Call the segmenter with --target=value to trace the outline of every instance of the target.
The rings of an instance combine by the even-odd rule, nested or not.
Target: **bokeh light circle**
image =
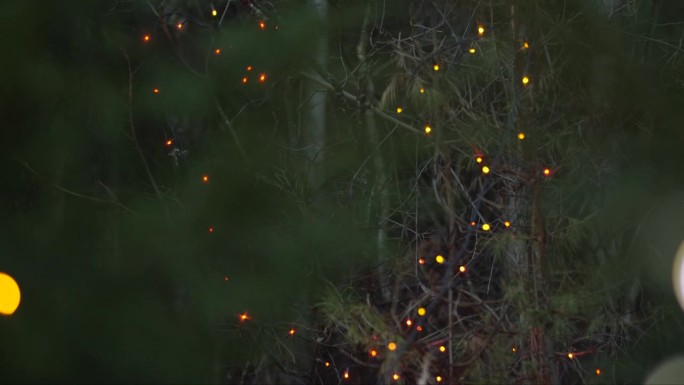
[[[684,242],[682,242],[679,247],[675,256],[672,272],[673,287],[677,299],[681,308],[684,310]]]
[[[21,298],[21,295],[19,287],[16,281],[8,274],[0,272],[0,315],[4,315],[8,316],[13,314],[19,306]]]

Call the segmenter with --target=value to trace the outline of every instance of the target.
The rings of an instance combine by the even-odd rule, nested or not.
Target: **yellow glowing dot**
[[[401,114],[403,112],[403,108],[401,107],[397,107],[396,110],[397,114]]]
[[[213,17],[216,17],[218,13],[216,9],[212,9],[211,13]]]
[[[510,227],[511,223],[509,221],[505,221],[504,224],[505,227]]]
[[[426,135],[430,135],[431,131],[432,133],[432,128],[428,125],[427,124],[424,128],[424,131]]]
[[[21,294],[20,289],[16,281],[8,274],[0,272],[0,314],[8,316],[13,314],[19,306],[21,299]]]
[[[528,76],[523,76],[522,79],[522,83],[523,85],[527,85],[528,84],[530,80]]]
[[[393,380],[395,380],[395,381],[399,380],[400,377],[398,373],[397,375],[396,372],[393,376]]]
[[[492,227],[488,224],[486,223],[482,225],[482,230],[487,231],[489,231],[491,228]]]
[[[521,133],[518,133],[517,138],[520,140],[524,140],[526,136],[523,132],[519,132]]]
[[[426,93],[425,92],[425,89],[424,88],[420,88],[419,92],[422,94]]]
[[[446,347],[442,345],[440,346],[439,347],[439,351],[442,352],[446,352]]]
[[[443,264],[445,262],[445,258],[441,255],[437,255],[435,258],[436,262],[439,264]]]
[[[265,73],[261,73],[263,74],[260,74],[259,78],[259,82],[265,82],[267,77]]]
[[[470,48],[469,51],[470,54],[474,54],[476,53],[476,49],[473,47],[474,48]]]
[[[482,171],[484,174],[488,174],[490,172],[490,168],[488,166],[484,166],[482,167]]]
[[[514,352],[517,352],[517,348],[516,347],[512,347],[511,351],[512,349],[512,352],[516,353]]]
[[[424,307],[420,307],[417,311],[418,315],[423,316],[426,314],[426,309]]]
[[[479,157],[475,157],[477,158],[475,159],[477,163],[482,163],[483,159],[482,157],[478,156]]]
[[[569,359],[573,359],[574,358],[574,354],[572,353],[568,353],[567,356]]]
[[[409,326],[413,325],[412,324],[412,320],[411,319],[407,319],[406,321],[406,325]]]
[[[220,55],[221,51],[221,50],[220,48],[216,48],[218,49],[214,49],[216,50],[214,51],[216,55]]]
[[[292,327],[289,331],[289,335],[291,335],[291,336],[295,334],[296,332],[297,331],[293,328]]]
[[[242,79],[242,83],[245,84],[248,82],[248,78],[247,77],[243,77]]]
[[[244,313],[240,315],[239,316],[240,321],[245,321],[250,319],[249,315],[246,313]]]
[[[549,176],[551,174],[551,170],[549,168],[545,168],[543,169],[543,173],[545,176]]]
[[[153,91],[153,93],[158,94],[160,92],[158,88],[154,88]]]
[[[462,273],[466,272],[466,267],[463,265],[462,264],[459,268],[459,271]]]
[[[596,376],[597,375],[601,375],[601,370],[597,368],[595,371]]]
[[[388,350],[393,351],[395,351],[397,348],[397,344],[394,342],[390,342],[387,346]]]
[[[423,258],[419,258],[418,262],[421,266],[422,265],[425,263],[425,259]]]
[[[324,365],[327,367],[331,366],[330,365],[330,362],[326,361],[325,361]]]
[[[264,21],[260,21],[259,24],[259,28],[263,30],[266,28],[266,25]]]
[[[524,49],[528,49],[530,46],[528,42],[526,41],[524,42],[523,43],[522,48]]]
[[[440,69],[440,68],[439,64],[434,64],[433,66],[433,70],[435,71],[439,71]]]
[[[478,25],[478,35],[482,36],[485,32],[485,28],[484,27],[480,25],[479,27]]]
[[[143,40],[145,42],[149,42],[151,40],[151,36],[149,34],[145,34],[147,35],[144,35]]]
[[[343,375],[344,379],[349,379],[350,376],[348,371],[349,370],[345,371]]]
[[[370,350],[369,354],[371,355],[369,356],[376,357],[378,353],[377,352],[376,350],[372,349],[373,350]]]
[[[436,376],[435,380],[437,381],[435,382],[440,382],[442,381],[442,377],[440,376]]]
[[[208,175],[204,175],[202,176],[202,180],[204,183],[208,183],[209,179]]]

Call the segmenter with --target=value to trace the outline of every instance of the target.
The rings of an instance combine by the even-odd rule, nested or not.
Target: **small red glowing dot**
[[[217,55],[220,55],[221,54],[221,50],[222,49],[219,48],[215,49],[214,53]]]
[[[259,77],[259,81],[263,83],[264,82],[266,81],[266,77],[267,78],[265,73],[261,73]]]
[[[214,232],[214,228],[213,227],[209,227],[208,229],[209,233],[213,233]]]
[[[153,93],[158,94],[159,93],[159,89],[158,88],[154,88],[153,91]]]
[[[224,281],[227,281],[225,282],[229,281],[229,277],[228,276],[224,276]]]
[[[248,78],[247,77],[243,77],[242,79],[242,83],[245,84],[248,82]]]
[[[260,21],[259,24],[259,28],[263,30],[266,28],[266,25],[264,21]]]
[[[422,332],[423,329],[422,326],[421,327],[420,325],[416,327],[416,329],[418,332]]]
[[[422,265],[425,263],[425,259],[423,258],[419,258],[418,262],[421,266]]]
[[[143,40],[145,42],[149,42],[151,40],[151,36],[149,34],[145,34],[147,35],[144,35]]]

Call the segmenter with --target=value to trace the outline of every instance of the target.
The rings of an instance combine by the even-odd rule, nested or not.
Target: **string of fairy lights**
[[[404,328],[400,332],[406,334],[409,330],[414,333],[422,333],[427,326],[426,320],[429,315],[429,307],[419,305],[408,312],[413,315],[403,321]],[[369,349],[368,354],[369,358],[374,360],[381,359],[389,354],[397,353],[401,343],[395,340],[385,341],[384,346],[378,345]],[[247,65],[243,76],[237,80],[238,84],[246,85],[250,83],[265,84],[269,79],[267,72],[258,72],[253,65]],[[468,224],[485,234],[490,233],[502,225],[504,229],[510,229],[513,225],[510,220],[502,219],[494,223],[486,222],[478,224],[475,220]],[[350,367],[339,368],[330,360],[320,360],[326,370],[330,369],[336,372],[341,381],[348,381],[353,380],[353,375]],[[494,172],[494,165],[489,162],[484,153],[479,151],[474,154],[473,159],[480,169],[482,175],[486,176]],[[447,259],[442,253],[431,256],[420,256],[417,261],[420,266],[427,266],[431,257],[437,266],[445,265]],[[570,360],[575,360],[579,357],[593,352],[570,351],[556,354]],[[433,383],[441,383],[447,380],[447,370],[436,370],[432,377]],[[244,311],[236,316],[238,325],[255,321],[248,311]],[[438,354],[449,354],[449,348],[442,342],[428,348]],[[429,123],[423,123],[422,133],[427,137],[431,137],[438,128]],[[395,382],[407,380],[402,372],[398,370],[389,374],[388,380]],[[524,89],[531,86],[532,80],[529,74],[523,74],[520,78],[520,84]],[[299,332],[291,323],[282,334],[288,337],[294,337]],[[478,25],[476,32],[478,39],[485,39],[487,31],[484,25]],[[455,268],[462,277],[469,273],[467,264],[460,264]],[[141,38],[143,44],[152,44],[154,40],[152,34],[146,33]],[[548,167],[544,167],[540,172],[543,177],[551,177],[555,171]],[[210,174],[202,174],[199,179],[202,184],[209,185],[211,181]],[[266,20],[258,20],[256,25],[257,29],[262,31],[268,28]],[[406,106],[396,106],[395,111],[398,116],[405,116]],[[172,149],[175,145],[175,137],[164,141],[164,146]],[[527,134],[521,131],[516,133],[516,138],[520,141],[527,140]],[[175,28],[179,31],[184,31],[187,21],[176,23]],[[442,65],[437,62],[431,65],[434,72],[443,71]],[[528,50],[532,47],[527,40],[520,45],[520,50]],[[471,55],[475,55],[479,52],[474,44],[466,51]],[[210,13],[212,18],[220,17],[218,10],[212,7]],[[213,52],[217,57],[223,54],[221,47],[214,47]],[[214,234],[219,230],[213,226],[207,226],[207,233]],[[419,95],[425,95],[430,91],[423,86],[418,89]],[[158,86],[153,86],[150,91],[156,95],[162,92]],[[519,346],[512,346],[509,350],[514,354],[519,353]],[[228,283],[232,278],[225,274],[223,280]],[[601,369],[595,368],[594,375],[601,375]]]

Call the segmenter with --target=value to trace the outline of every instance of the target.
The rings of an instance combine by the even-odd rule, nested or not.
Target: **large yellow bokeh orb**
[[[684,310],[684,243],[683,241],[677,251],[673,265],[672,275],[673,287],[676,297],[682,309]]]
[[[8,274],[0,272],[0,315],[4,315],[8,316],[13,314],[19,306],[21,297],[19,286],[15,280]]]

